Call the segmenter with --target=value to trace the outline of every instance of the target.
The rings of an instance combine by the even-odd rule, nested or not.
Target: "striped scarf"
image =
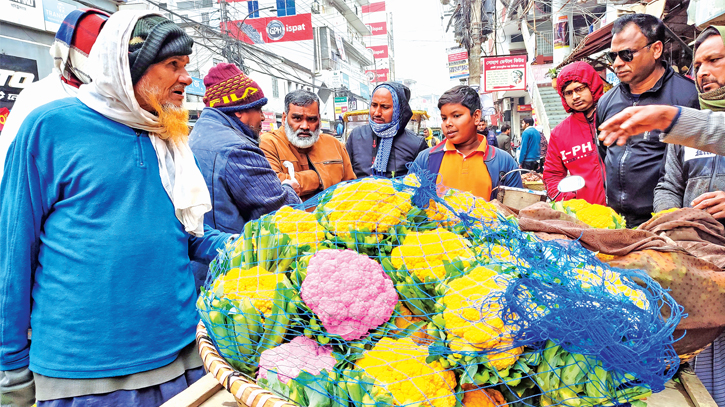
[[[373,175],[380,176],[385,176],[386,171],[393,143],[393,137],[398,133],[400,125],[401,111],[398,96],[394,88],[388,85],[379,86],[386,89],[391,93],[393,101],[393,120],[389,123],[376,123],[369,117],[369,123],[374,133],[381,138],[380,146],[371,168]]]

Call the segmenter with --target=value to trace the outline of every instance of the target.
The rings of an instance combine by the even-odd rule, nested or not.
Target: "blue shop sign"
[[[188,94],[200,96],[204,96],[206,90],[202,79],[198,78],[192,77],[192,81],[193,81],[191,85],[186,87],[186,93]]]

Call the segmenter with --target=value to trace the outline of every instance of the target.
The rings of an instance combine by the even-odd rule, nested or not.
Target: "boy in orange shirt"
[[[471,87],[460,85],[445,92],[439,100],[438,106],[441,112],[442,124],[442,131],[445,136],[445,141],[420,153],[414,162],[419,166],[439,175],[436,180],[447,187],[469,192],[488,201],[496,197],[499,185],[523,188],[520,172],[509,173],[502,181],[501,176],[519,167],[512,156],[494,146],[488,145],[484,137],[476,133],[477,126],[481,119],[481,106],[479,94]]]

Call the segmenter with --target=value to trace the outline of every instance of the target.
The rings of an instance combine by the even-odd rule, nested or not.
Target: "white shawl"
[[[166,130],[160,125],[156,116],[141,108],[135,97],[129,66],[128,49],[131,34],[138,19],[147,15],[160,15],[155,12],[146,11],[124,10],[113,14],[106,23],[90,53],[87,67],[93,82],[80,87],[78,97],[87,106],[112,120],[136,129],[148,131],[158,159],[161,182],[175,208],[175,215],[184,226],[187,232],[198,237],[203,236],[203,218],[205,213],[211,210],[210,195],[204,179],[196,164],[193,154],[187,143],[178,144],[170,139],[163,140],[156,135],[163,135]]]

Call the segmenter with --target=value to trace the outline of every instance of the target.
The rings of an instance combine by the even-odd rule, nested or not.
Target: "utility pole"
[[[471,43],[471,47],[469,51],[469,86],[479,86],[481,77],[481,40],[482,0],[467,0],[471,2],[470,29]]]

